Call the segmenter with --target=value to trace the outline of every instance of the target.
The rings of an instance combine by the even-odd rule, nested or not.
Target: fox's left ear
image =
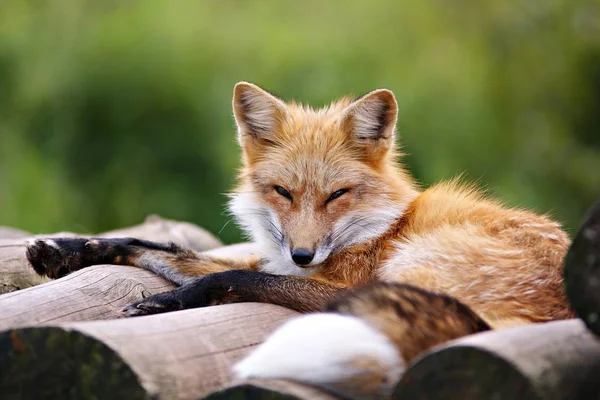
[[[361,146],[377,153],[390,149],[394,146],[395,128],[398,111],[398,106],[394,95],[390,90],[384,89],[380,89],[371,92],[361,97],[348,106],[343,113],[342,126],[345,131],[349,133],[353,141]]]

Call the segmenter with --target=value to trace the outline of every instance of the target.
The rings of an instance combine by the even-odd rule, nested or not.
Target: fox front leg
[[[172,291],[154,295],[130,305],[123,310],[127,316],[138,316],[222,304],[245,302],[257,302],[275,304],[301,312],[311,312],[323,310],[328,302],[347,289],[329,283],[307,278],[292,276],[274,275],[261,272],[242,270],[234,270],[211,274],[191,281]]]
[[[166,244],[131,238],[117,238],[113,239],[95,238],[54,238],[52,239],[33,239],[27,242],[26,256],[29,262],[38,274],[55,279],[62,277],[74,271],[94,265],[107,264],[127,265],[143,268],[151,271],[178,285],[182,285],[192,281],[198,277],[213,273],[237,269],[255,270],[260,263],[260,259],[256,257],[235,260],[231,259],[225,259],[209,256],[186,249],[173,243]]]

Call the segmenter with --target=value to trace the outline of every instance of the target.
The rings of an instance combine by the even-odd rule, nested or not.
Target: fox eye
[[[280,186],[276,186],[278,185],[274,186],[274,190],[280,195],[290,200],[291,201],[293,201],[293,199],[291,195],[287,190]]]
[[[328,199],[327,198],[326,204],[340,197],[349,191],[347,190],[349,189],[339,189],[331,194]]]

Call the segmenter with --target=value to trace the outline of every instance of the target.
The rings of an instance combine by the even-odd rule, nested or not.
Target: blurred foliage
[[[228,242],[240,239],[236,229],[224,211],[225,193],[232,183],[240,161],[230,103],[234,83],[249,80],[281,95],[318,106],[342,95],[360,94],[381,86],[394,90],[400,106],[399,129],[408,167],[425,185],[463,173],[509,203],[551,213],[573,229],[600,192],[600,5],[596,0],[496,1],[234,1],[60,1],[46,2],[10,0],[0,3],[0,223],[38,232],[65,230],[95,232],[138,223],[150,212],[201,224]]]

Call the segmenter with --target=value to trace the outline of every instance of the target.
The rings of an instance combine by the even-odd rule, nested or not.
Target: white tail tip
[[[404,367],[397,350],[387,337],[359,318],[330,313],[307,315],[287,322],[274,332],[267,340],[233,368],[234,374],[239,378],[289,379],[326,387],[330,389],[355,398],[371,398],[390,394]]]

